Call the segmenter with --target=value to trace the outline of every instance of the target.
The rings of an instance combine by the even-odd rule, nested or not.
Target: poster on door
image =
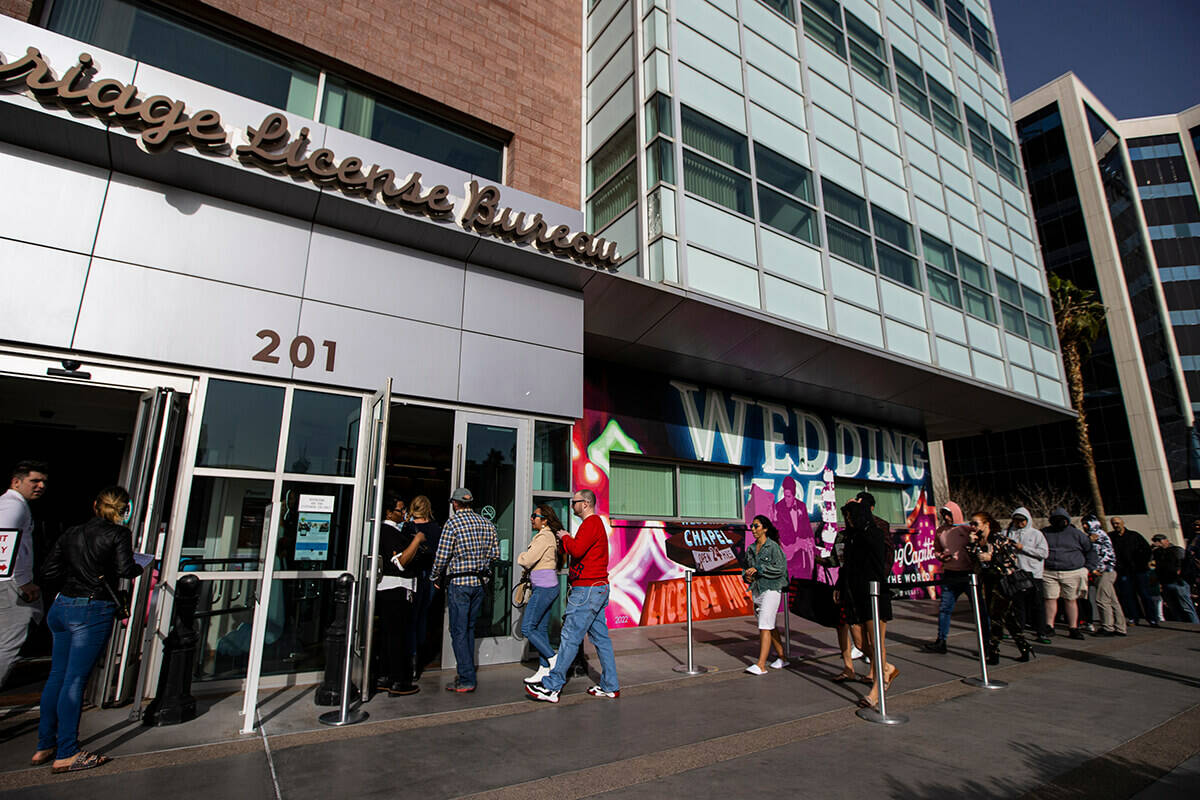
[[[298,507],[298,520],[295,550],[295,561],[325,561],[328,557],[331,522],[335,500],[334,496],[301,494],[299,498]]]

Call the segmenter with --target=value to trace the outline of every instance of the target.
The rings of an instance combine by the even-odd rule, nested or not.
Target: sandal
[[[35,767],[44,765],[49,763],[55,759],[55,750],[51,749],[44,754],[40,756],[36,754],[30,759],[30,765]]]
[[[889,690],[893,681],[898,675],[899,671],[898,667],[894,667],[890,674],[885,676],[883,687],[885,691]]]
[[[844,683],[858,680],[859,676],[855,673],[849,673],[843,672],[830,679],[836,683]]]
[[[75,758],[69,765],[63,766],[55,766],[52,770],[53,773],[62,773],[87,770],[101,766],[111,761],[111,758],[98,754],[82,750],[77,753]]]
[[[858,700],[858,706],[861,708],[874,708],[878,701],[873,702],[869,700],[864,696]]]

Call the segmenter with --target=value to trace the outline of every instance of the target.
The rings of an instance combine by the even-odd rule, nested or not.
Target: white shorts
[[[757,625],[760,630],[773,630],[776,626],[776,620],[781,602],[782,594],[780,590],[764,590],[761,595],[754,598],[757,615]]]

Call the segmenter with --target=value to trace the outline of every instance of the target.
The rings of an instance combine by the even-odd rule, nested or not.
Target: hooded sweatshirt
[[[1098,565],[1098,556],[1088,536],[1070,524],[1070,518],[1065,509],[1060,507],[1055,509],[1050,515],[1050,526],[1042,530],[1049,548],[1049,553],[1045,561],[1045,569],[1057,571],[1069,571],[1084,568],[1095,570]]]
[[[1012,512],[1012,516],[1022,516],[1026,521],[1024,527],[1018,529],[1011,527],[1006,531],[1007,536],[1020,544],[1022,549],[1018,553],[1016,557],[1018,568],[1030,572],[1034,578],[1040,580],[1043,576],[1044,562],[1049,552],[1046,539],[1042,532],[1031,525],[1032,516],[1025,507],[1018,507]]]
[[[966,549],[971,529],[964,523],[964,518],[960,507],[955,502],[948,502],[940,508],[951,513],[952,525],[943,525],[937,529],[934,551],[943,564],[944,572],[968,572],[974,570],[974,564]]]

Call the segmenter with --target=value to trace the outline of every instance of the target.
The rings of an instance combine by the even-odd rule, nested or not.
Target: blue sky
[[[1073,71],[1119,119],[1175,113],[1200,103],[1200,0],[991,0],[1012,100],[1016,99],[1068,71]]]

